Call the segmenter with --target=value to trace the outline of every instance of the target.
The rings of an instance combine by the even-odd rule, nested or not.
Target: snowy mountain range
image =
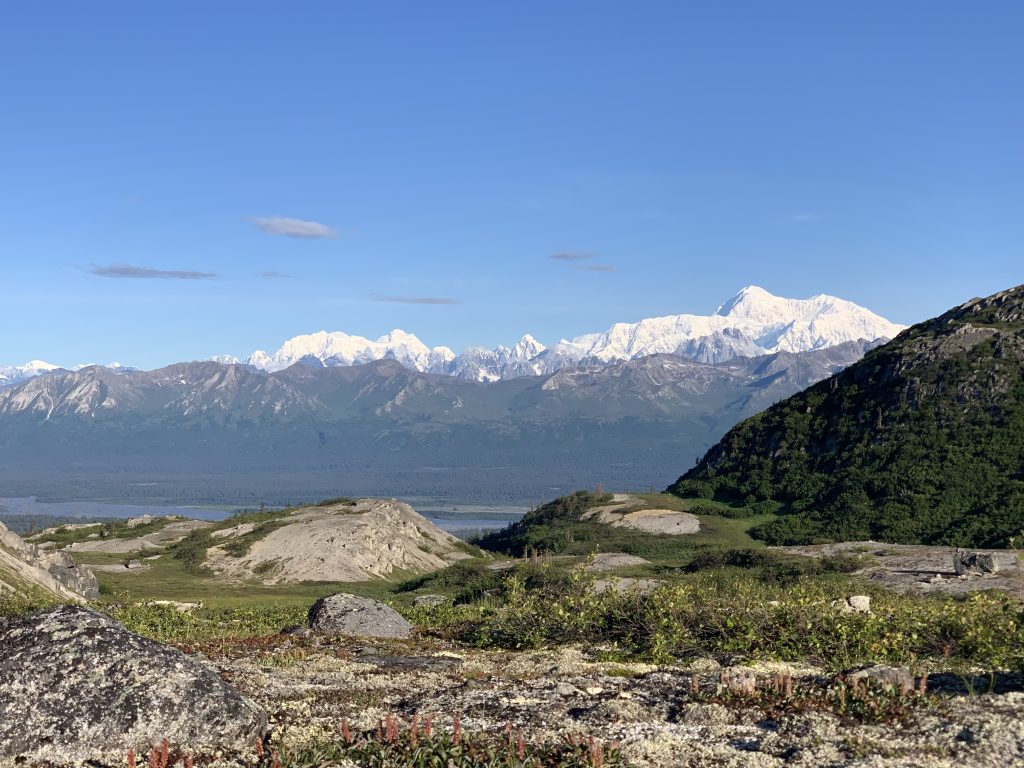
[[[751,357],[779,352],[802,352],[823,349],[852,341],[890,340],[906,326],[897,325],[849,301],[823,294],[802,300],[778,297],[759,287],[749,285],[708,316],[685,314],[646,319],[635,323],[617,323],[603,333],[587,334],[546,347],[528,334],[512,347],[499,346],[495,349],[472,347],[457,355],[446,346],[430,348],[413,335],[398,329],[374,341],[340,332],[322,332],[291,338],[272,354],[258,350],[243,362],[263,371],[279,371],[297,363],[329,367],[350,365],[391,358],[414,370],[480,381],[488,381],[550,373],[579,364],[607,364],[632,360],[655,354],[668,354],[703,363],[721,363],[737,357]],[[235,358],[224,356],[213,358],[219,362],[241,362]]]
[[[778,297],[759,287],[749,285],[708,316],[685,314],[645,319],[635,323],[617,323],[603,333],[585,334],[547,347],[528,334],[511,347],[501,346],[494,349],[471,347],[458,354],[446,346],[429,347],[414,335],[398,329],[375,340],[340,332],[321,332],[289,338],[276,352],[255,351],[243,361],[228,354],[209,358],[216,363],[242,363],[266,372],[281,371],[297,363],[315,367],[337,367],[392,359],[412,370],[484,382],[551,373],[578,365],[604,365],[633,360],[655,354],[666,354],[701,363],[722,363],[738,357],[753,357],[781,352],[804,352],[830,348],[847,342],[889,340],[905,328],[849,301],[824,294],[801,300]],[[46,362],[34,361],[23,366],[0,366],[0,388],[8,387],[59,368]]]

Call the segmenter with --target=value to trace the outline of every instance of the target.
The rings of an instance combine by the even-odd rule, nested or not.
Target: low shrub
[[[592,577],[577,567],[568,578],[556,577],[529,590],[521,573],[509,575],[504,605],[426,610],[420,620],[429,631],[486,647],[533,648],[562,644],[600,645],[608,649],[608,657],[637,657],[659,662],[706,656],[732,661],[739,659],[771,659],[812,662],[837,670],[863,663],[974,665],[995,669],[1024,669],[1024,612],[1008,598],[979,593],[961,601],[946,597],[911,597],[872,589],[872,614],[844,613],[832,604],[850,595],[850,586],[832,579],[804,578],[790,584],[766,582],[754,576],[723,571],[693,577],[685,583],[664,586],[649,594],[594,591]]]

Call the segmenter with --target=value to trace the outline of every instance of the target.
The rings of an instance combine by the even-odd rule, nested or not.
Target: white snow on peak
[[[374,341],[340,332],[320,332],[295,337],[286,341],[277,352],[270,355],[262,351],[255,352],[247,359],[247,363],[262,370],[277,371],[304,360],[316,360],[325,365],[350,365],[388,358],[396,360],[404,365],[421,371],[440,372],[455,358],[454,352],[446,347],[429,348],[414,335],[401,330],[396,329]]]
[[[859,340],[891,339],[904,328],[848,301],[824,294],[805,299],[789,299],[776,296],[757,286],[748,286],[718,308],[714,315],[706,316],[685,314],[645,319],[635,323],[618,323],[604,333],[579,336],[570,342],[581,357],[607,362],[633,359],[656,353],[673,354],[706,362],[720,362],[739,355],[769,354],[781,351],[795,352],[819,349]]]
[[[824,294],[805,299],[792,299],[776,296],[753,284],[742,289],[710,315],[682,314],[644,319],[634,323],[617,323],[603,333],[592,333],[561,341],[549,348],[527,333],[512,347],[500,346],[494,349],[470,347],[457,355],[447,346],[429,347],[413,334],[396,329],[374,340],[341,332],[321,331],[288,339],[275,353],[257,350],[243,362],[263,371],[278,371],[300,362],[328,366],[345,366],[389,358],[418,371],[486,381],[550,373],[578,364],[607,364],[657,354],[669,354],[700,362],[719,363],[736,357],[822,349],[850,341],[890,339],[905,329],[851,302]],[[59,367],[36,359],[22,366],[0,366],[0,387],[8,387]],[[234,364],[240,360],[232,355],[207,358],[215,362]],[[128,370],[113,363],[114,369]]]
[[[684,314],[651,318],[634,323],[617,323],[605,332],[581,335],[548,348],[527,333],[513,347],[499,346],[494,349],[468,347],[458,356],[447,347],[427,347],[415,335],[396,329],[374,341],[340,332],[320,332],[289,339],[276,353],[254,352],[246,362],[265,371],[279,370],[297,362],[318,360],[323,365],[351,365],[390,357],[415,370],[484,381],[548,373],[579,363],[600,364],[630,360],[654,354],[670,354],[698,361],[716,363],[743,356],[821,349],[851,341],[891,338],[904,329],[849,301],[822,294],[808,299],[790,299],[776,296],[753,284],[742,289],[710,315]]]
[[[22,365],[0,365],[0,388],[13,385],[45,373],[61,369],[59,366],[40,360],[32,360]]]

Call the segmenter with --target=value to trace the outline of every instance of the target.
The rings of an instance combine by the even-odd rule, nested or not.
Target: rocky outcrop
[[[212,532],[215,545],[208,550],[205,565],[220,576],[236,579],[259,579],[268,585],[309,581],[352,582],[386,577],[397,571],[429,572],[442,569],[469,556],[458,539],[438,528],[407,504],[394,500],[363,499],[356,503],[342,503],[298,509],[261,526],[249,524]],[[241,554],[232,544],[244,542]]]
[[[129,748],[142,753],[166,737],[175,748],[193,754],[202,750],[247,750],[266,733],[266,713],[221,679],[216,669],[181,652],[133,634],[112,619],[87,607],[65,605],[48,611],[0,622],[0,758],[20,757],[32,762],[62,764],[116,760],[119,765]]]
[[[412,631],[412,625],[392,608],[378,601],[349,594],[340,593],[317,601],[309,611],[309,627],[315,632],[363,637],[390,638],[408,638]]]
[[[8,591],[23,594],[35,591],[41,591],[62,600],[78,601],[96,598],[99,593],[97,579],[92,571],[76,564],[70,556],[63,552],[47,552],[34,545],[27,543],[0,523],[0,592]]]

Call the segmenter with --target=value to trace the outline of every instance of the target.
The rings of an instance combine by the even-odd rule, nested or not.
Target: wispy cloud
[[[332,228],[319,222],[285,217],[273,216],[269,217],[251,217],[250,221],[261,231],[268,234],[279,235],[303,239],[317,239],[330,238],[336,236],[337,232]]]
[[[189,280],[203,280],[216,279],[220,277],[219,273],[189,270],[171,270],[159,269],[123,264],[115,264],[106,266],[94,265],[88,270],[91,274],[102,277],[121,279],[166,279]]]
[[[446,297],[414,297],[372,294],[371,299],[378,302],[401,303],[423,305],[457,305],[462,304],[462,301],[454,298]]]
[[[816,221],[822,218],[820,215],[811,213],[798,213],[789,216],[789,221],[793,223],[806,223]]]
[[[576,252],[561,252],[551,255],[550,259],[566,262],[574,262],[586,260],[594,258],[596,254]]]
[[[594,264],[588,264],[580,263],[596,258],[596,254],[585,252],[560,252],[551,255],[551,259],[563,262],[568,266],[574,269],[596,272],[612,272],[617,271],[615,267],[611,265],[598,263]]]
[[[271,270],[260,273],[260,277],[267,279],[290,279],[294,277],[293,275]]]

